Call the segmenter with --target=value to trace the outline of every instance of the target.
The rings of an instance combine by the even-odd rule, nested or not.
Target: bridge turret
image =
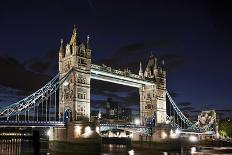
[[[62,120],[65,116],[69,116],[71,121],[72,120],[89,120],[90,116],[90,78],[91,56],[91,51],[89,47],[87,47],[87,43],[81,43],[77,39],[77,30],[75,26],[74,27],[73,32],[70,41],[66,46],[65,56],[61,57],[61,61],[59,61],[59,71],[61,76],[60,78],[66,74],[69,70],[73,68],[74,70],[73,72],[67,81],[65,85],[60,86],[60,95],[59,93],[60,101],[60,117]],[[66,113],[71,113],[69,114]]]
[[[61,39],[61,42],[59,52],[59,72],[61,72],[62,68],[61,64],[62,60],[63,59],[65,55],[65,51],[63,47],[63,39]]]
[[[163,68],[158,67],[157,60],[153,54],[150,55],[147,66],[145,70],[144,77],[145,79],[149,79],[154,81],[154,85],[143,85],[140,89],[140,118],[144,126],[146,123],[153,124],[151,123],[158,124],[162,123],[161,124],[166,122],[166,72],[161,69]]]
[[[139,76],[143,78],[143,74],[142,63],[140,61],[140,65]]]
[[[70,43],[68,44],[73,45],[77,45],[77,29],[75,25],[74,26],[73,31],[70,41]]]
[[[90,44],[89,41],[90,43],[90,39],[89,35],[87,35],[86,46],[88,50],[90,48]]]
[[[149,60],[147,66],[145,70],[144,76],[148,78],[154,78],[157,71],[157,59],[151,52],[150,58],[149,56]]]

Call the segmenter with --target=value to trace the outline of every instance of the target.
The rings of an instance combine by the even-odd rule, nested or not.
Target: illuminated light
[[[140,125],[140,120],[139,119],[135,119],[135,123],[136,125]]]
[[[100,133],[100,129],[97,125],[96,130],[97,131],[95,132]]]
[[[180,130],[178,128],[175,130],[175,134],[179,135],[180,134]]]
[[[102,118],[101,117],[101,113],[99,111],[98,115],[98,119]]]
[[[88,126],[86,127],[85,128],[85,133],[92,131],[90,130],[92,129]]]
[[[63,84],[65,86],[67,86],[69,84],[66,80]]]
[[[171,135],[170,133],[170,138],[175,139],[177,138],[177,134],[173,133]]]
[[[167,134],[163,131],[161,134],[161,138],[163,139],[167,138]]]
[[[82,134],[81,133],[81,127],[79,126],[75,126],[75,133],[78,135]]]
[[[50,128],[47,132],[47,136],[50,136],[51,135],[51,131]]]
[[[191,154],[192,154],[196,152],[196,147],[191,147]]]
[[[190,142],[197,142],[197,140],[198,140],[196,136],[191,135],[189,138]]]
[[[171,128],[170,133],[170,135],[174,134],[173,130]]]
[[[128,152],[129,155],[134,155],[134,150],[131,150],[129,151]]]

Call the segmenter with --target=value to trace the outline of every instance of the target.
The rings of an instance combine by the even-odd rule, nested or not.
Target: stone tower
[[[59,52],[59,68],[60,78],[62,78],[69,70],[74,69],[70,77],[60,86],[59,91],[59,118],[62,120],[68,119],[70,121],[75,121],[84,120],[88,121],[90,118],[90,79],[91,57],[91,50],[89,46],[89,38],[87,35],[87,41],[84,43],[79,40],[76,27],[74,26],[73,32],[69,44],[68,42],[65,48],[63,45],[63,40],[61,40],[61,44]]]
[[[140,64],[140,68],[139,75],[145,79],[153,80],[155,84],[156,85],[144,85],[139,89],[140,95],[140,118],[142,125],[155,121],[155,124],[161,124],[166,122],[166,73],[163,67],[158,67],[157,60],[153,54],[151,54],[146,68],[144,74],[142,72],[142,68]]]

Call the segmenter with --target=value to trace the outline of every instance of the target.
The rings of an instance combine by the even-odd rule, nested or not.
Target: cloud
[[[38,62],[34,63],[29,66],[31,70],[32,70],[38,73],[45,73],[48,71],[49,67],[49,64],[50,66],[49,62]]]
[[[25,65],[21,63],[16,59],[12,57],[6,57],[0,56],[0,71],[1,69],[0,83],[1,85],[17,89],[22,90],[26,92],[29,92],[34,91],[44,85],[51,77],[47,75],[39,73],[37,73],[27,70]]]
[[[179,104],[177,105],[183,107],[192,105],[192,103],[190,102],[181,102],[176,104]]]
[[[45,53],[46,54],[39,56],[41,57],[32,58],[24,63],[24,64],[27,68],[28,69],[33,72],[38,73],[48,74],[50,75],[58,72],[58,50],[51,50]]]
[[[120,47],[118,51],[115,52],[113,56],[117,56],[122,54],[126,55],[125,54],[129,56],[130,55],[135,54],[139,54],[141,51],[148,50],[155,48],[169,48],[173,46],[174,45],[169,42],[170,41],[164,40],[159,40],[153,41],[154,40],[150,41],[147,41],[134,43],[130,44]]]
[[[178,108],[182,111],[190,111],[196,108],[189,106],[186,107],[180,107]]]

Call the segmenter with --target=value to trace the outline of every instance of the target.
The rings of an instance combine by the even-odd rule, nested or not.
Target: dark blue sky
[[[10,102],[4,94],[9,91],[8,95],[11,93],[15,93],[15,97],[34,90],[40,87],[50,78],[57,73],[57,60],[60,38],[64,38],[65,42],[69,41],[71,34],[73,25],[76,24],[78,29],[78,34],[81,40],[86,40],[86,35],[89,34],[91,38],[91,42],[93,62],[99,64],[104,63],[113,67],[122,69],[127,67],[138,73],[139,61],[142,61],[145,67],[151,51],[159,58],[164,58],[167,66],[167,88],[171,91],[176,93],[175,100],[179,103],[188,106],[188,111],[201,110],[206,106],[211,108],[231,110],[232,108],[230,97],[231,96],[232,76],[231,68],[232,64],[231,58],[232,42],[232,16],[231,5],[226,1],[162,1],[144,1],[140,0],[126,1],[97,1],[93,0],[71,1],[64,0],[50,1],[33,1],[25,0],[16,2],[12,1],[0,2],[0,61],[1,75],[0,82],[2,95],[0,96],[1,105]],[[100,88],[102,83],[94,81],[93,86],[92,94],[93,103],[99,104],[108,97],[113,97],[113,100],[130,105],[138,104],[138,91],[131,88],[116,85]],[[3,91],[6,87],[8,91]],[[25,80],[30,82],[25,83]]]

